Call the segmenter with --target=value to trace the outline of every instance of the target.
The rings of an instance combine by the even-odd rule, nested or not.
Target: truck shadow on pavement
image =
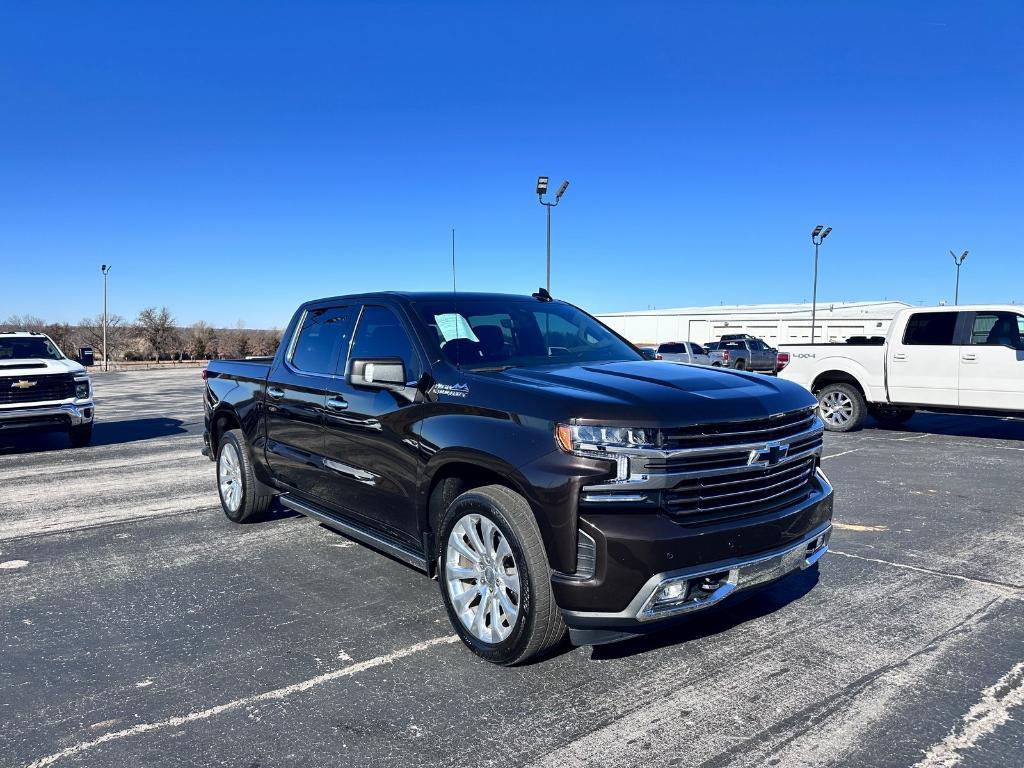
[[[740,625],[771,614],[806,595],[819,581],[818,569],[813,567],[783,579],[768,587],[750,593],[734,595],[717,606],[681,619],[679,624],[643,636],[606,645],[593,646],[591,659],[597,661],[623,658],[714,636],[730,630]]]
[[[181,419],[159,417],[106,422],[99,421],[95,424],[91,444],[85,448],[77,449],[72,447],[66,433],[56,432],[31,434],[14,432],[6,434],[0,433],[0,456],[7,455],[60,450],[86,450],[90,447],[104,446],[134,442],[169,436],[184,434],[188,432]]]
[[[866,432],[882,431],[907,435],[916,434],[932,434],[955,437],[972,437],[1007,440],[1024,441],[1024,419],[994,416],[960,415],[921,412],[917,413],[902,425],[895,427],[884,427],[872,418],[867,419],[864,426]]]

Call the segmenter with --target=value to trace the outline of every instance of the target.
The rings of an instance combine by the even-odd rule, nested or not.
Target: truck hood
[[[36,359],[0,360],[0,376],[6,377],[10,376],[25,377],[72,373],[78,375],[85,373],[85,368],[79,363],[70,359],[54,360],[42,358]]]
[[[481,374],[516,386],[532,389],[539,399],[558,402],[561,413],[554,417],[640,426],[681,426],[689,424],[755,419],[815,405],[816,399],[801,386],[766,375],[657,361],[626,361],[537,368],[512,368],[496,374]]]

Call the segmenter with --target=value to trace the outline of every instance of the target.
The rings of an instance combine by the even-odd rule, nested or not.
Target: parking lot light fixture
[[[103,341],[103,357],[104,371],[108,371],[107,342],[107,326],[108,322],[107,303],[107,278],[111,265],[104,264],[100,266],[103,275],[104,283],[103,316],[102,343]]]
[[[567,180],[563,181],[557,192],[553,201],[546,202],[543,198],[548,189],[548,176],[539,176],[537,183],[537,193],[539,202],[547,209],[546,250],[546,289],[550,294],[551,284],[551,209],[558,205],[569,185]]]
[[[831,226],[825,227],[819,224],[812,230],[811,237],[815,248],[814,263],[814,274],[812,296],[812,313],[811,344],[815,344],[816,322],[816,296],[818,269],[818,263],[819,249],[822,242],[829,234],[832,230]]]
[[[950,250],[950,254],[952,257],[957,269],[956,278],[956,283],[954,304],[958,305],[958,297],[960,273],[960,269],[963,263],[966,259],[968,255],[968,251],[964,250],[960,257],[957,257],[954,251]]]

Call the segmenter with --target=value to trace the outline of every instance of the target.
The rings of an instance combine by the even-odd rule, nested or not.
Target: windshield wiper
[[[517,366],[510,364],[509,365],[486,367],[482,367],[469,369],[470,371],[475,373],[484,372],[501,372]]]

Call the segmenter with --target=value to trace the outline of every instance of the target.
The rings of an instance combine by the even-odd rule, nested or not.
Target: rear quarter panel
[[[790,363],[779,374],[780,378],[791,381],[811,390],[818,379],[829,372],[842,372],[858,381],[869,402],[887,402],[885,383],[885,346],[864,346],[841,344],[802,345],[781,345],[778,351],[790,354]]]

